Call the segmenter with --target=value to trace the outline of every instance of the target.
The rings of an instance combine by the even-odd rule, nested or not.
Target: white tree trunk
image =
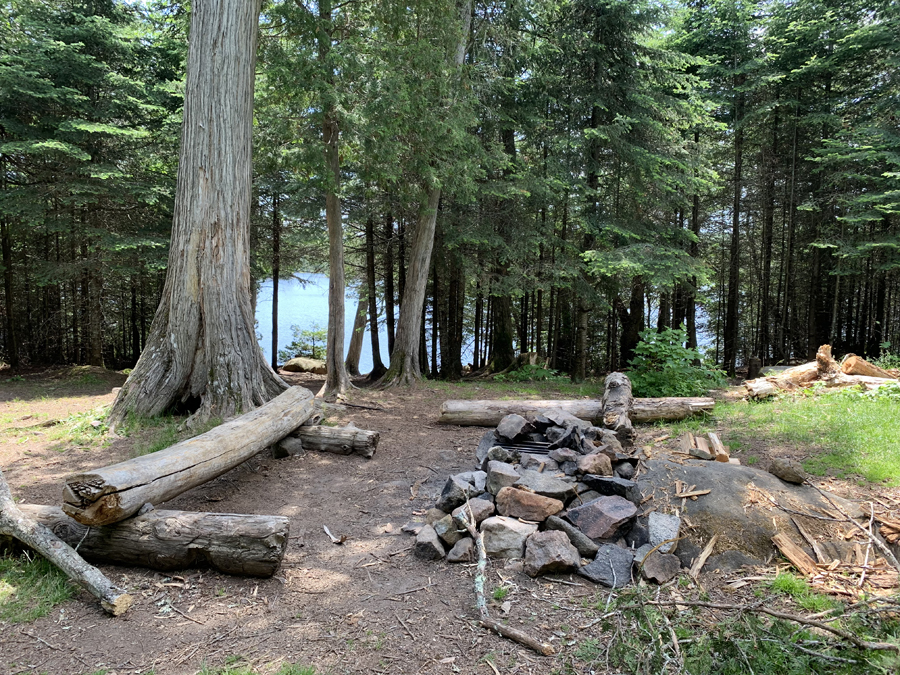
[[[228,417],[260,405],[287,388],[266,362],[256,339],[250,292],[249,249],[249,215],[251,195],[251,145],[256,42],[259,0],[194,0],[192,12],[180,157],[167,278],[145,349],[112,408],[111,419],[115,425],[130,411],[143,415],[158,415],[180,402],[197,408],[191,422],[203,421],[213,416]]]

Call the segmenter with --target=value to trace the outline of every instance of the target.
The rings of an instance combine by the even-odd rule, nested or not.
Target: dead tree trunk
[[[601,404],[603,419],[603,426],[613,431],[624,448],[632,447],[635,434],[630,417],[633,401],[632,388],[629,378],[622,373],[612,373],[605,378],[605,389]]]
[[[115,586],[98,570],[90,565],[68,544],[61,540],[48,528],[29,517],[15,504],[2,472],[0,472],[0,534],[11,536],[38,552],[58,567],[71,579],[99,599],[104,610],[115,616],[124,613],[133,603],[133,597]]]
[[[116,425],[130,412],[153,417],[181,402],[199,406],[191,421],[204,421],[213,416],[227,417],[265,403],[287,387],[266,362],[255,336],[254,316],[250,296],[249,243],[252,119],[257,25],[259,0],[201,0],[192,6],[182,138],[167,279],[144,352],[116,400],[109,418]]]
[[[377,432],[348,427],[303,426],[291,433],[287,440],[296,438],[300,440],[304,450],[318,451],[346,455],[354,453],[370,458],[375,454],[381,435]]]
[[[349,376],[357,377],[360,375],[359,368],[359,363],[364,339],[367,314],[366,309],[367,301],[364,293],[361,291],[357,307],[352,336],[345,363],[346,370]]]
[[[205,433],[172,446],[168,449],[88,472],[68,476],[63,492],[64,502],[63,511],[85,525],[106,525],[120,521],[134,514],[146,503],[159,504],[226,472],[283,438],[318,410],[309,391],[301,387],[293,387],[265,405]]]
[[[79,552],[85,559],[96,562],[132,565],[167,571],[207,565],[219,571],[230,574],[263,577],[272,576],[279,566],[286,550],[289,533],[289,519],[284,516],[207,513],[167,510],[154,510],[109,526],[91,527],[80,524],[69,517],[58,506],[22,505],[21,509],[26,515],[47,528],[68,545],[77,546]]]

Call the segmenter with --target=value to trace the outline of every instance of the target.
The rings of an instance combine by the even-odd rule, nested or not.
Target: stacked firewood
[[[887,383],[897,382],[900,373],[882,369],[853,354],[846,355],[840,364],[831,355],[831,345],[823,345],[819,348],[815,361],[796,366],[772,375],[749,380],[744,383],[750,398],[761,399],[787,391],[793,391],[820,383],[830,387],[862,386],[868,389],[876,388]]]

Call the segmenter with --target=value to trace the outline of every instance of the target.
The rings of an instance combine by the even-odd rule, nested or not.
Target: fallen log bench
[[[30,519],[46,527],[61,540],[72,546],[78,546],[78,553],[86,560],[98,563],[126,564],[164,571],[171,571],[205,565],[228,574],[270,578],[278,568],[286,551],[289,535],[289,519],[285,516],[190,512],[171,510],[153,510],[111,525],[96,527],[85,526],[68,517],[59,507],[23,504],[18,507]]]
[[[363,430],[352,426],[342,427],[312,426],[301,426],[279,442],[274,449],[274,454],[276,458],[299,454],[304,451],[326,452],[343,455],[358,454],[368,459],[375,454],[381,435],[376,431]]]
[[[442,404],[438,423],[465,426],[496,426],[507,414],[534,415],[549,410],[559,410],[596,424],[603,425],[604,415],[602,401],[585,399],[581,400],[448,400]],[[711,412],[714,406],[714,399],[705,397],[671,397],[667,398],[634,398],[629,417],[633,423],[646,423],[658,421],[683,419],[700,413]]]
[[[264,405],[198,436],[176,444],[164,450],[92,471],[67,476],[63,493],[63,511],[81,524],[93,526],[109,525],[134,515],[146,503],[159,504],[223,474],[279,441],[300,426],[318,410],[311,393],[303,387],[292,387]]]

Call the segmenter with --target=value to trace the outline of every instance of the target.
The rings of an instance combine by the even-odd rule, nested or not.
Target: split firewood
[[[118,616],[128,610],[133,602],[132,596],[113,584],[110,580],[97,569],[89,564],[70,546],[55,535],[50,529],[29,517],[15,504],[8,485],[0,470],[0,534],[11,536],[39,553],[59,568],[71,579],[100,600],[103,609],[114,616]]]
[[[72,546],[77,546],[79,554],[89,561],[133,565],[164,571],[207,565],[219,571],[230,574],[263,577],[270,577],[276,572],[286,551],[289,534],[289,519],[283,516],[196,512],[150,509],[140,515],[108,526],[90,527],[79,524],[56,506],[20,505],[21,510],[29,517],[48,528],[63,541]]]
[[[702,569],[713,550],[718,539],[718,533],[712,537],[699,556],[694,562],[691,567],[689,573],[692,578],[696,579],[699,575]]]
[[[818,563],[826,564],[830,562],[818,542],[804,529],[802,525],[797,519],[792,517],[791,519],[801,535],[807,542],[814,552]]]
[[[897,543],[900,538],[900,521],[893,520],[882,517],[878,519],[880,520],[882,524],[878,531],[885,539],[888,543],[893,544]]]
[[[784,534],[778,533],[771,539],[782,554],[803,574],[807,576],[814,576],[818,574],[819,570],[815,563],[800,547],[795,544]]]
[[[105,525],[120,521],[134,514],[146,503],[159,504],[230,470],[286,436],[318,410],[311,393],[303,387],[292,387],[268,403],[206,433],[176,444],[165,450],[92,471],[67,476],[63,494],[64,498],[63,511],[84,525]]]
[[[889,379],[897,379],[894,374],[875,365],[853,354],[848,354],[844,359],[840,366],[840,371],[847,375],[852,375],[865,376]]]
[[[727,450],[722,442],[716,433],[710,431],[709,438],[712,453],[714,456],[716,461],[726,463],[728,462],[730,458]]]

